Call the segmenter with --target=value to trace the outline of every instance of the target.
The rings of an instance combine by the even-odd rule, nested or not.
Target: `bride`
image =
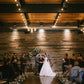
[[[50,65],[49,61],[46,54],[45,56],[44,54],[44,61],[39,75],[42,76],[55,76],[57,74],[53,72]]]

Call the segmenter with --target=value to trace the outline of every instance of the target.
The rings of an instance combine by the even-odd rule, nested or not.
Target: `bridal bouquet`
[[[41,49],[39,48],[35,48],[31,50],[28,54],[29,57],[31,58],[31,57],[35,56],[41,52]]]

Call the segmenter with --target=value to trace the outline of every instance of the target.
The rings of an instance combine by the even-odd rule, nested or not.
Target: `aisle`
[[[29,73],[28,79],[23,82],[22,84],[61,84],[59,80],[55,77],[42,77],[36,76],[32,73]]]

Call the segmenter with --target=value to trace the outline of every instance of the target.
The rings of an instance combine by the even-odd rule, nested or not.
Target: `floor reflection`
[[[51,77],[47,76],[48,77],[43,76],[39,77],[41,76],[36,76],[32,73],[30,72],[29,71],[27,80],[23,81],[23,83],[21,84],[61,84],[59,80],[58,81],[57,77],[49,76]]]
[[[41,84],[52,84],[52,82],[54,78],[53,76],[48,76],[50,77],[40,77]]]

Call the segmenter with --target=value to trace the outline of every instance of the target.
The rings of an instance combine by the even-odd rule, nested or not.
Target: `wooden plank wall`
[[[36,48],[40,48],[44,50],[44,51],[48,50],[47,51],[49,55],[50,61],[53,71],[57,71],[61,70],[62,59],[65,55],[65,53],[68,53],[70,58],[72,54],[75,53],[76,58],[79,52],[83,54],[81,55],[84,55],[84,34],[82,33],[78,30],[73,30],[61,29],[59,30],[47,30],[43,32],[39,32],[39,30],[36,32],[32,33],[28,33],[17,31],[16,30],[12,32],[6,32],[0,33],[0,56],[2,57],[4,53],[9,52],[13,53],[17,53],[18,58],[20,55],[21,57],[21,54],[25,52],[27,55],[28,53],[31,49],[38,47]],[[31,63],[34,68],[34,58],[32,58]]]

